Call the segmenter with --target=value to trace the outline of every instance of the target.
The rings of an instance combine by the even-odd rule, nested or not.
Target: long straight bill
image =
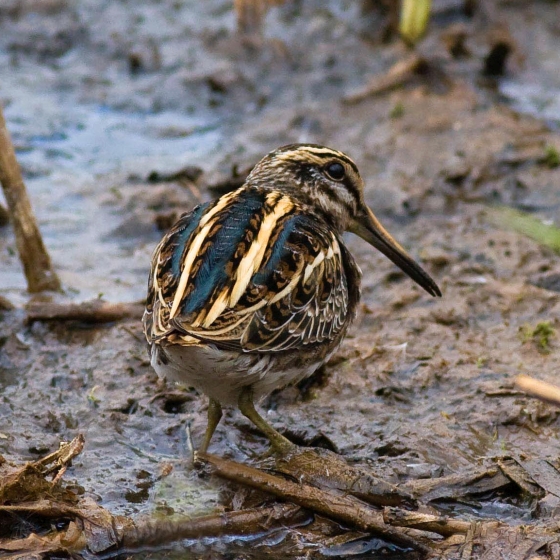
[[[386,256],[412,279],[434,297],[442,295],[441,291],[435,282],[423,268],[415,261],[408,254],[392,237],[383,227],[370,209],[366,207],[363,213],[359,216],[350,224],[349,231],[359,236],[380,251]]]

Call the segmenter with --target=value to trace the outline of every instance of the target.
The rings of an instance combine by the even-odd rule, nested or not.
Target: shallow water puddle
[[[118,205],[107,205],[107,197],[112,195],[118,200],[120,190],[130,176],[143,183],[151,171],[166,171],[178,169],[193,162],[204,162],[220,143],[222,135],[214,122],[170,112],[151,114],[121,112],[93,106],[72,105],[70,99],[58,106],[47,94],[42,118],[51,123],[52,132],[39,135],[27,113],[29,107],[14,101],[6,110],[6,118],[18,148],[18,157],[27,177],[26,181],[45,240],[56,268],[70,297],[82,300],[96,297],[101,294],[110,301],[129,301],[144,298],[146,276],[152,249],[161,234],[148,224],[136,231],[130,226],[131,240],[127,243],[122,234],[114,235],[126,216]],[[0,271],[0,292],[19,302],[24,282],[15,258]],[[102,174],[103,180],[96,180]]]

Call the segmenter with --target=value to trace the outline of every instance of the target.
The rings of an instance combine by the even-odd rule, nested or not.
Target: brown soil
[[[520,372],[554,383],[560,371],[560,339],[554,335],[544,341],[533,331],[540,322],[560,327],[560,260],[552,250],[494,224],[488,215],[492,204],[513,206],[558,223],[560,171],[546,157],[548,146],[560,147],[555,125],[514,111],[499,94],[499,78],[483,76],[485,60],[499,37],[513,49],[505,70],[509,77],[531,82],[556,71],[538,54],[560,48],[557,3],[498,3],[467,18],[459,8],[437,9],[430,32],[419,48],[429,70],[412,76],[403,86],[348,105],[343,98],[408,54],[396,39],[382,45],[379,13],[362,12],[351,2],[289,2],[268,14],[264,36],[245,44],[235,33],[231,1],[180,3],[145,1],[128,4],[100,1],[12,2],[0,8],[0,63],[6,76],[0,94],[43,232],[67,291],[63,299],[84,300],[101,293],[112,302],[142,299],[151,251],[166,226],[180,213],[214,194],[210,187],[229,178],[233,166],[245,170],[272,148],[295,141],[315,141],[346,151],[356,160],[366,181],[366,199],[389,231],[423,263],[443,289],[443,299],[431,299],[365,243],[349,235],[348,244],[363,270],[362,302],[357,320],[336,357],[309,382],[274,393],[261,405],[270,423],[299,444],[331,448],[351,462],[372,466],[377,474],[392,483],[471,472],[511,456],[538,480],[538,465],[560,466],[560,410],[524,396],[512,383]],[[100,326],[71,323],[26,323],[24,284],[9,227],[0,228],[0,293],[17,306],[0,313],[0,454],[11,461],[33,460],[82,432],[86,447],[66,475],[109,510],[121,514],[208,513],[219,503],[220,481],[200,477],[188,467],[185,425],[189,421],[195,445],[204,434],[206,397],[160,384],[149,365],[138,319]],[[439,507],[464,519],[495,518],[511,524],[547,525],[558,512],[560,475],[556,469],[540,502],[516,491]],[[266,442],[237,411],[227,411],[211,445],[211,453],[250,463],[266,451]],[[448,38],[460,25],[466,34],[466,55],[453,58]],[[305,543],[293,549],[269,542],[259,553],[299,556],[306,553]],[[204,170],[169,178],[147,177],[152,169],[169,175],[188,164]],[[224,542],[213,553],[228,553]],[[193,554],[207,554],[196,544]]]

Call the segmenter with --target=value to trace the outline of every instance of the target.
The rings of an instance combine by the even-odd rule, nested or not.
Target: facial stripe
[[[353,213],[359,204],[359,198],[357,193],[346,185],[331,184],[325,186],[323,190],[332,195],[333,199],[337,200],[345,205],[347,211]]]
[[[275,157],[273,165],[276,166],[283,166],[287,164],[300,163],[304,163],[321,166],[325,163],[323,158],[319,157],[316,155],[301,150],[297,150],[292,152],[286,152]],[[330,157],[332,158],[333,154],[331,153]]]
[[[299,176],[305,182],[305,173],[313,172],[304,170],[316,168],[315,173],[321,173],[320,169],[330,160],[334,159],[343,162],[352,169],[357,176],[359,175],[356,165],[345,155],[337,151],[321,147],[297,146],[292,149],[286,149],[274,155],[269,165],[280,170],[286,168],[293,168],[294,175]],[[353,213],[360,202],[361,194],[360,189],[353,178],[347,177],[342,183],[322,182],[321,188],[334,203],[342,202],[349,213]]]
[[[342,206],[345,211],[352,214],[355,208],[359,204],[359,200],[357,200],[355,195],[343,186],[337,187],[336,186],[324,184],[321,189],[316,191],[315,196],[320,202],[320,206],[327,208],[331,206]]]

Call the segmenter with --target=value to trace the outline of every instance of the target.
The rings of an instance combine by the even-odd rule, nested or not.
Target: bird
[[[236,406],[268,439],[274,451],[284,454],[295,445],[269,424],[255,408],[255,403],[274,390],[297,382],[311,375],[336,352],[355,316],[360,297],[361,272],[343,239],[345,230],[356,234],[382,253],[432,296],[441,296],[440,288],[428,274],[382,226],[364,200],[364,182],[353,159],[341,152],[318,144],[290,144],[272,151],[256,164],[241,187],[203,204],[182,215],[157,246],[152,259],[143,324],[152,366],[160,377],[195,388],[209,397],[207,428],[198,453],[206,453],[225,406]]]

